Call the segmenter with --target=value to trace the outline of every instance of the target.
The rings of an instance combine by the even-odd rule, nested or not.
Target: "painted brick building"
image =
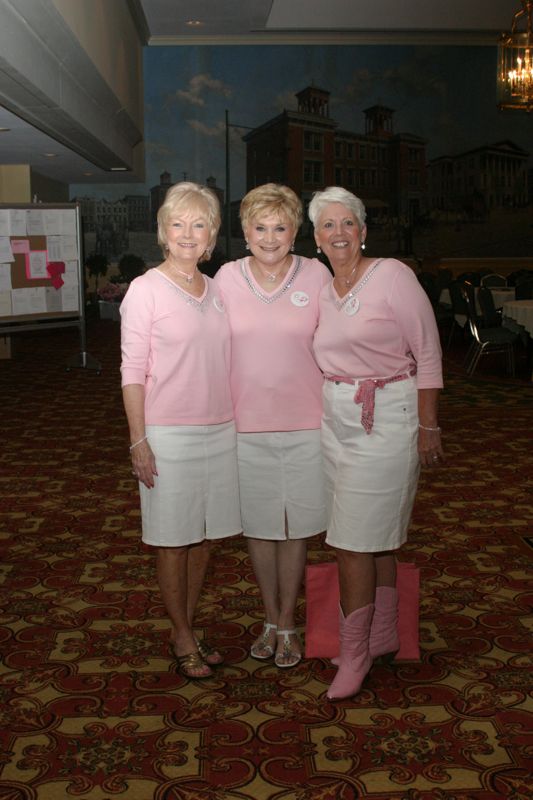
[[[529,202],[530,196],[528,181],[528,153],[509,140],[489,144],[452,156],[444,156],[431,160],[428,167],[429,179],[430,207],[442,211],[467,212],[469,216],[482,217],[493,208],[512,207],[523,207]]]
[[[426,210],[427,185],[425,140],[411,133],[395,134],[393,130],[393,110],[379,104],[365,109],[365,133],[360,133],[338,129],[336,121],[329,116],[329,92],[316,87],[308,87],[296,95],[298,102],[297,111],[285,110],[279,115],[247,133],[243,138],[247,147],[247,190],[270,181],[288,184],[307,204],[314,191],[333,184],[341,185],[360,196],[366,206],[370,221],[392,217],[405,217],[411,221]]]

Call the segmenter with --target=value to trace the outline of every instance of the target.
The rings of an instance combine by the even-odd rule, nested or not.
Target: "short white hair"
[[[318,191],[314,193],[308,208],[308,215],[315,228],[323,211],[326,206],[332,203],[339,203],[346,207],[354,216],[358,222],[360,231],[365,224],[366,214],[365,207],[362,201],[355,195],[342,187],[334,186],[330,186],[322,191]]]

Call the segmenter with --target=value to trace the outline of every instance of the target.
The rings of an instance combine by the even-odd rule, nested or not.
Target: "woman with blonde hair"
[[[306,560],[306,539],[325,529],[325,512],[319,436],[322,376],[313,358],[312,343],[318,319],[318,295],[330,276],[326,267],[317,260],[293,255],[295,238],[302,221],[302,203],[289,187],[270,183],[251,190],[241,202],[240,216],[249,256],[224,265],[215,277],[228,314],[232,336],[231,386],[237,430],[239,478],[242,520],[251,560],[262,598],[265,616],[262,630],[251,647],[251,657],[262,660],[273,657],[280,668],[294,667],[301,660],[302,651],[295,623],[295,611]]]
[[[158,240],[163,249],[164,261],[133,281],[121,305],[122,384],[124,405],[129,426],[132,470],[139,482],[143,542],[155,548],[157,577],[162,599],[171,622],[171,647],[183,676],[202,679],[212,675],[211,667],[222,662],[222,656],[202,639],[198,641],[193,630],[194,615],[208,565],[210,540],[230,536],[241,531],[238,497],[235,431],[229,381],[230,335],[227,317],[217,289],[211,279],[202,274],[197,266],[212,253],[220,223],[218,198],[207,188],[187,181],[171,186],[158,213]]]

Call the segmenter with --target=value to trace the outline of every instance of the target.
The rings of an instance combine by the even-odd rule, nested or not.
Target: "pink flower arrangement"
[[[98,290],[98,298],[103,301],[120,303],[125,295],[129,285],[128,283],[108,283]]]

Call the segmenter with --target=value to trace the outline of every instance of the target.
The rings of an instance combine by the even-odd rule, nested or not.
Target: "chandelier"
[[[533,111],[533,34],[532,30],[533,0],[521,0],[522,9],[514,15],[511,32],[502,34],[499,42],[498,63],[498,104],[500,109],[522,109],[528,112]]]

